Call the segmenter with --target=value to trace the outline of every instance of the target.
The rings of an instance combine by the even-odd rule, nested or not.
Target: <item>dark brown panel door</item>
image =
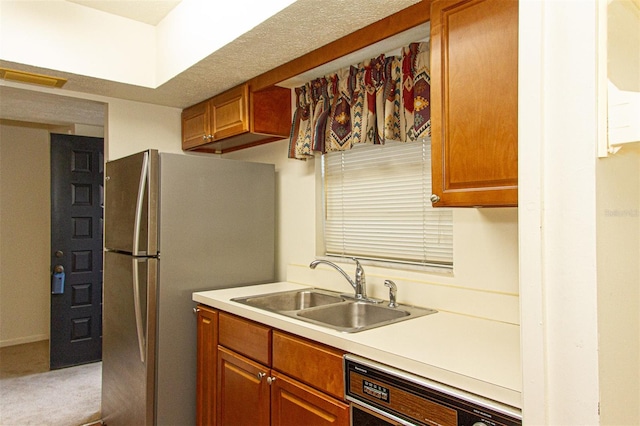
[[[50,341],[50,368],[55,369],[101,360],[102,340],[102,269],[103,253],[102,246],[103,176],[104,170],[103,139],[70,135],[51,134],[51,267],[52,279]],[[54,271],[64,271],[64,289],[54,286]]]

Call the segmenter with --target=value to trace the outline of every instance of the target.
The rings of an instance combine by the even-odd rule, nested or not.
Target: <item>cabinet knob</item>
[[[276,381],[276,377],[268,377],[267,379],[267,383],[270,385],[274,383]]]
[[[267,374],[263,372],[259,372],[257,375],[258,382],[259,381],[261,381],[266,375]]]
[[[203,141],[205,141],[206,142],[208,138],[208,136],[207,135],[203,135]]]
[[[200,309],[196,307],[193,308],[193,313],[196,314],[200,311]]]
[[[430,197],[430,201],[434,204],[439,202],[440,201],[440,197],[438,195],[434,194],[433,193]]]

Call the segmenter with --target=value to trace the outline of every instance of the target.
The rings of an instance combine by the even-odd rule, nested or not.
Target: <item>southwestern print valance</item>
[[[295,89],[296,105],[290,136],[289,158],[306,159],[317,153],[347,150],[358,144],[383,144],[385,140],[408,142],[431,136],[429,50],[427,42],[420,42],[404,47],[400,56],[389,56],[381,55],[357,65],[341,69],[334,74],[319,78]]]

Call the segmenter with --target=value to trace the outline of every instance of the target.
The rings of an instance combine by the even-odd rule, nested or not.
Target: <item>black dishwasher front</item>
[[[520,426],[522,423],[520,411],[513,407],[475,395],[369,360],[353,355],[348,354],[344,356],[345,390],[346,399],[351,402],[351,422],[353,426],[411,425],[474,426]]]

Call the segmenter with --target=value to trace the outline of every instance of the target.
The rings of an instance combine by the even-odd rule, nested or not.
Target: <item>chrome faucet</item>
[[[366,283],[364,270],[361,265],[356,258],[352,258],[356,265],[355,277],[355,281],[351,279],[348,275],[344,270],[334,263],[326,260],[316,260],[310,263],[309,267],[312,269],[315,269],[317,265],[322,263],[330,266],[334,268],[341,273],[354,289],[355,291],[355,299],[369,300],[366,294]]]

